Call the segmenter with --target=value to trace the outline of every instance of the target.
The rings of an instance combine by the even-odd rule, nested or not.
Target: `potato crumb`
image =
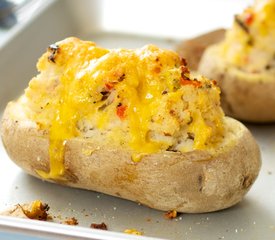
[[[177,217],[177,211],[176,210],[173,210],[166,212],[164,216],[165,216],[165,218],[169,219],[173,219]]]
[[[143,235],[143,233],[133,228],[134,229],[128,229],[124,230],[124,233],[136,235]]]
[[[100,224],[93,223],[89,226],[92,228],[96,229],[107,230],[107,225],[103,222]]]
[[[69,218],[64,221],[65,224],[70,225],[78,225],[78,220],[76,218],[72,217],[73,218]]]
[[[10,209],[0,212],[0,215],[7,216],[11,216],[21,218],[31,219],[47,221],[48,220],[52,220],[52,218],[48,213],[49,208],[48,204],[45,204],[40,201],[41,200],[36,200],[31,203],[25,204],[17,204],[13,207]]]
[[[27,217],[31,219],[42,220],[48,220],[49,217],[48,212],[49,208],[51,208],[47,205],[49,204],[45,204],[43,203],[39,200],[34,200],[30,205],[24,206],[23,206],[19,204],[16,206],[19,206],[22,210],[23,212],[26,216]]]

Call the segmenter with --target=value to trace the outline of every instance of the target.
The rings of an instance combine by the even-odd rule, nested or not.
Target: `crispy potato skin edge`
[[[133,163],[131,159],[131,153],[121,148],[101,144],[97,139],[74,138],[68,141],[65,148],[65,176],[68,180],[55,182],[68,186],[96,191],[134,201],[153,208],[165,211],[173,209],[179,212],[194,213],[199,213],[215,211],[230,207],[241,201],[252,185],[257,177],[261,166],[261,158],[258,145],[247,128],[239,122],[230,118],[225,118],[226,132],[224,145],[212,153],[205,151],[195,151],[186,153],[172,152],[165,152],[147,155],[139,163]],[[49,160],[48,151],[49,143],[47,131],[38,130],[28,119],[14,117],[13,110],[16,103],[9,103],[5,111],[1,124],[1,134],[3,143],[10,158],[20,167],[29,174],[39,178],[35,170],[40,169],[47,171],[49,167]]]

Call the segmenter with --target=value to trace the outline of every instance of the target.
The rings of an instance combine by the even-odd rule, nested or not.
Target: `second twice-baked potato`
[[[179,53],[183,52],[188,52],[188,56],[195,62],[199,62],[198,67],[193,69],[208,77],[217,81],[222,93],[222,106],[226,114],[235,118],[245,121],[262,123],[275,121],[275,54],[275,47],[274,43],[275,37],[275,13],[274,15],[275,4],[275,0],[256,0],[253,6],[249,7],[241,14],[235,16],[233,27],[227,30],[225,34],[221,31],[218,35],[213,33],[206,34],[202,37],[189,40],[188,47],[185,42],[178,49]],[[205,50],[202,54],[196,55],[198,46],[203,46]],[[212,39],[209,41],[208,47],[205,47],[205,38]]]
[[[215,82],[200,76],[195,78],[190,74],[185,62],[174,52],[149,45],[139,49],[103,49],[90,42],[82,41],[76,38],[68,38],[49,47],[48,51],[41,57],[37,65],[40,73],[31,80],[24,94],[16,101],[9,103],[2,118],[1,134],[4,145],[11,159],[28,173],[41,179],[69,186],[97,191],[138,202],[150,207],[166,211],[171,210],[196,213],[214,211],[227,208],[241,201],[257,177],[261,164],[259,147],[248,129],[238,121],[224,116],[220,103],[220,91]]]

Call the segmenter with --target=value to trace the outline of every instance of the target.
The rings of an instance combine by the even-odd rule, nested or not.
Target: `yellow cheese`
[[[104,141],[117,145],[124,144],[127,149],[132,152],[132,160],[138,162],[147,154],[164,151],[170,148],[176,149],[177,141],[185,142],[189,135],[194,135],[193,145],[186,150],[203,149],[214,144],[217,135],[221,136],[223,127],[222,123],[223,113],[219,105],[219,90],[214,83],[206,79],[192,79],[182,59],[173,51],[160,49],[150,44],[140,49],[118,49],[110,50],[97,47],[94,43],[82,41],[75,38],[69,38],[51,46],[38,62],[38,69],[41,73],[31,81],[25,94],[28,99],[27,106],[31,113],[29,117],[36,122],[43,129],[49,129],[49,140],[50,172],[37,171],[43,178],[63,179],[65,169],[63,164],[66,141],[79,136],[81,137],[88,131],[99,130],[104,136]]]
[[[246,8],[241,14],[235,16],[233,27],[227,31],[225,39],[220,45],[221,54],[228,64],[229,66],[232,65],[250,73],[258,73],[270,69],[274,60],[275,44],[274,46],[275,34],[275,0],[255,0],[254,4],[250,7]]]

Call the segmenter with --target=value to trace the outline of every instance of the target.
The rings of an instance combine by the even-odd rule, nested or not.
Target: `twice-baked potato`
[[[96,46],[93,42],[82,41],[76,38],[68,38],[49,47],[47,52],[40,58],[37,66],[40,73],[31,80],[24,94],[17,100],[8,104],[2,119],[1,134],[4,145],[11,159],[29,174],[42,179],[74,187],[97,191],[138,202],[150,207],[166,211],[171,210],[196,213],[214,211],[227,208],[241,201],[257,177],[261,164],[260,152],[257,144],[250,132],[244,125],[233,119],[225,117],[220,106],[220,91],[215,82],[200,76],[195,78],[190,73],[184,60],[174,52],[149,45],[139,49],[106,49]]]
[[[275,4],[275,0],[256,0],[253,6],[249,7],[241,14],[235,16],[234,23],[231,29],[227,30],[223,40],[222,33],[218,36],[212,33],[207,34],[200,38],[190,40],[187,47],[185,42],[178,49],[179,53],[184,52],[188,52],[190,61],[199,62],[196,69],[199,73],[217,81],[222,93],[221,101],[225,114],[244,121],[263,123],[275,121],[275,54],[275,47],[274,43],[275,37],[275,13],[274,15]],[[202,55],[197,56],[196,53],[198,46],[203,46],[205,50]],[[213,39],[206,48],[204,38]]]

